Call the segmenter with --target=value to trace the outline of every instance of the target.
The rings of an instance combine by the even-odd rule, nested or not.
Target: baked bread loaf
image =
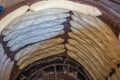
[[[71,1],[69,0],[44,0],[40,1],[34,0],[28,1],[26,0],[14,6],[5,9],[4,13],[0,15],[1,20],[0,21],[0,80],[120,80],[120,54],[119,29],[120,19],[117,10],[112,13],[110,9],[105,7],[105,6],[98,2],[93,1],[81,0],[80,1],[76,0]],[[63,66],[61,68],[57,66]]]

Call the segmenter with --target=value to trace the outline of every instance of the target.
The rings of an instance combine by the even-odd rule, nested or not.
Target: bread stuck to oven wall
[[[120,80],[120,53],[119,49],[120,47],[120,43],[118,38],[119,28],[118,30],[120,20],[117,12],[111,12],[111,10],[98,2],[78,0],[70,1],[72,0],[43,0],[39,1],[35,0],[34,2],[33,0],[27,1],[27,0],[9,8],[5,8],[5,12],[1,14],[0,27],[1,25],[0,32],[0,75],[0,80],[62,80],[116,80]]]

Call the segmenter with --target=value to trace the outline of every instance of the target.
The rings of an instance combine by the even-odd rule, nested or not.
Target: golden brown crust
[[[73,1],[84,4],[89,4],[89,5],[97,7],[99,10],[100,8],[100,10],[103,14],[103,15],[99,17],[99,18],[108,24],[111,28],[117,37],[118,37],[120,29],[119,30],[120,26],[120,17],[118,17],[118,14],[117,16],[115,11],[113,12],[114,11],[110,11],[110,9],[98,1],[98,2],[92,0],[88,1],[90,0],[70,0]],[[40,1],[38,0],[26,0],[10,7],[5,9],[4,14],[3,12],[0,16],[0,20],[1,19],[9,13],[14,10],[20,7],[21,6],[26,5],[30,5],[34,3]]]
[[[106,8],[101,5],[102,4],[96,4],[95,2],[91,2],[80,0],[82,1],[75,0],[74,1],[85,4],[90,4],[90,5],[98,7],[101,11],[102,11],[103,15],[99,17],[101,19],[111,26],[112,30],[115,32],[116,36],[120,30],[116,30],[118,29],[118,24],[120,24],[120,20],[115,14],[111,12]],[[6,11],[0,16],[0,20],[2,18],[9,13],[14,10],[18,8],[23,5],[31,5],[33,3],[39,1],[37,0],[27,0],[25,1],[10,7],[4,10]],[[15,73],[17,70],[18,69],[14,68],[15,71],[12,72],[14,73],[11,77],[11,80],[12,80],[12,77],[17,73]],[[114,26],[113,24],[114,22]]]

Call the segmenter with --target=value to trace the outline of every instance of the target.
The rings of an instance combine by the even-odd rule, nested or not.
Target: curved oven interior
[[[65,55],[61,55],[63,54],[59,55],[56,55],[43,59],[32,64],[28,67],[23,70],[15,80],[92,80],[92,79],[88,73],[84,68],[84,67],[72,59]]]
[[[26,0],[23,3],[15,5],[18,6],[17,9],[13,6],[7,9],[0,17],[2,16],[0,22],[1,26],[0,33],[0,65],[1,63],[0,69],[1,73],[0,80],[119,80],[120,78],[120,44],[118,39],[119,31],[119,23],[120,19],[118,16],[114,16],[118,13],[109,13],[110,10],[100,4],[97,4],[93,2],[78,0],[69,1],[65,0],[59,1],[52,0],[44,1],[31,0],[31,1]],[[7,12],[11,12],[6,16],[5,16]],[[14,12],[9,11],[10,9]]]

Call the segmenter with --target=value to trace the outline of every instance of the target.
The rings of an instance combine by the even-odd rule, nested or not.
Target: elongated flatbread
[[[23,6],[17,9],[9,14],[1,20],[0,19],[0,24],[1,28],[0,29],[0,34],[2,30],[8,26],[8,24],[16,18],[24,14],[29,8],[29,6],[25,6],[27,5]]]
[[[35,3],[30,6],[30,10],[34,11],[38,11],[50,8],[61,8],[71,10],[76,11],[80,13],[86,14],[87,15],[91,15],[98,16],[102,14],[97,8],[87,5],[76,3],[71,1],[67,1],[61,0],[63,1],[59,0],[60,1],[56,0],[58,1],[53,0],[55,1],[42,1]]]

